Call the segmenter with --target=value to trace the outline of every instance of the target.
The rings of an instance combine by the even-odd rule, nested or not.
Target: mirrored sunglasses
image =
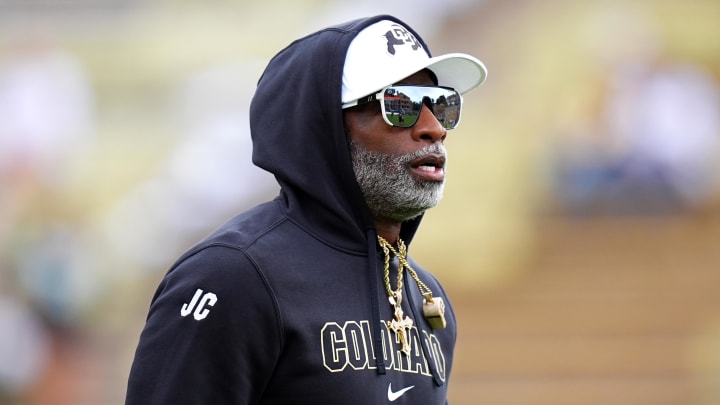
[[[379,92],[342,105],[343,109],[365,104],[379,100],[383,117],[386,123],[391,126],[407,128],[411,127],[418,121],[423,105],[426,103],[444,129],[453,129],[459,124],[462,101],[462,96],[451,87],[415,85],[393,85],[385,88]]]

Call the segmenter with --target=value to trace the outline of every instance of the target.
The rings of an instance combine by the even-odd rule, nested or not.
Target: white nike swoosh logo
[[[396,392],[392,392],[392,383],[390,383],[388,387],[388,393],[387,391],[388,400],[392,402],[398,399],[399,398],[408,391],[413,388],[414,388],[414,386],[410,386],[402,389]]]

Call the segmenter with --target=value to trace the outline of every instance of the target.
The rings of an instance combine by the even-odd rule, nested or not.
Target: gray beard
[[[365,198],[367,204],[374,217],[402,221],[414,218],[438,204],[442,197],[444,188],[444,182],[422,181],[412,176],[408,169],[408,163],[429,153],[445,153],[445,147],[440,144],[434,144],[414,153],[403,155],[392,155],[369,151],[350,139],[350,146],[353,167],[357,181]]]

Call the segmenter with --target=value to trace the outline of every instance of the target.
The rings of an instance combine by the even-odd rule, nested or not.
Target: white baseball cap
[[[428,52],[411,32],[401,24],[388,20],[382,20],[365,28],[357,34],[348,48],[342,78],[342,103],[347,103],[375,93],[388,86],[426,68],[430,70],[436,75],[439,85],[451,87],[463,94],[483,83],[487,75],[487,70],[481,61],[470,55],[459,53],[452,53],[431,58]]]

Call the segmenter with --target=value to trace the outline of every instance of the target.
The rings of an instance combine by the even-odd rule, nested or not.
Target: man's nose
[[[424,140],[432,142],[443,142],[447,135],[447,131],[440,123],[429,107],[425,104],[423,104],[418,120],[413,127],[413,136],[418,140]]]

